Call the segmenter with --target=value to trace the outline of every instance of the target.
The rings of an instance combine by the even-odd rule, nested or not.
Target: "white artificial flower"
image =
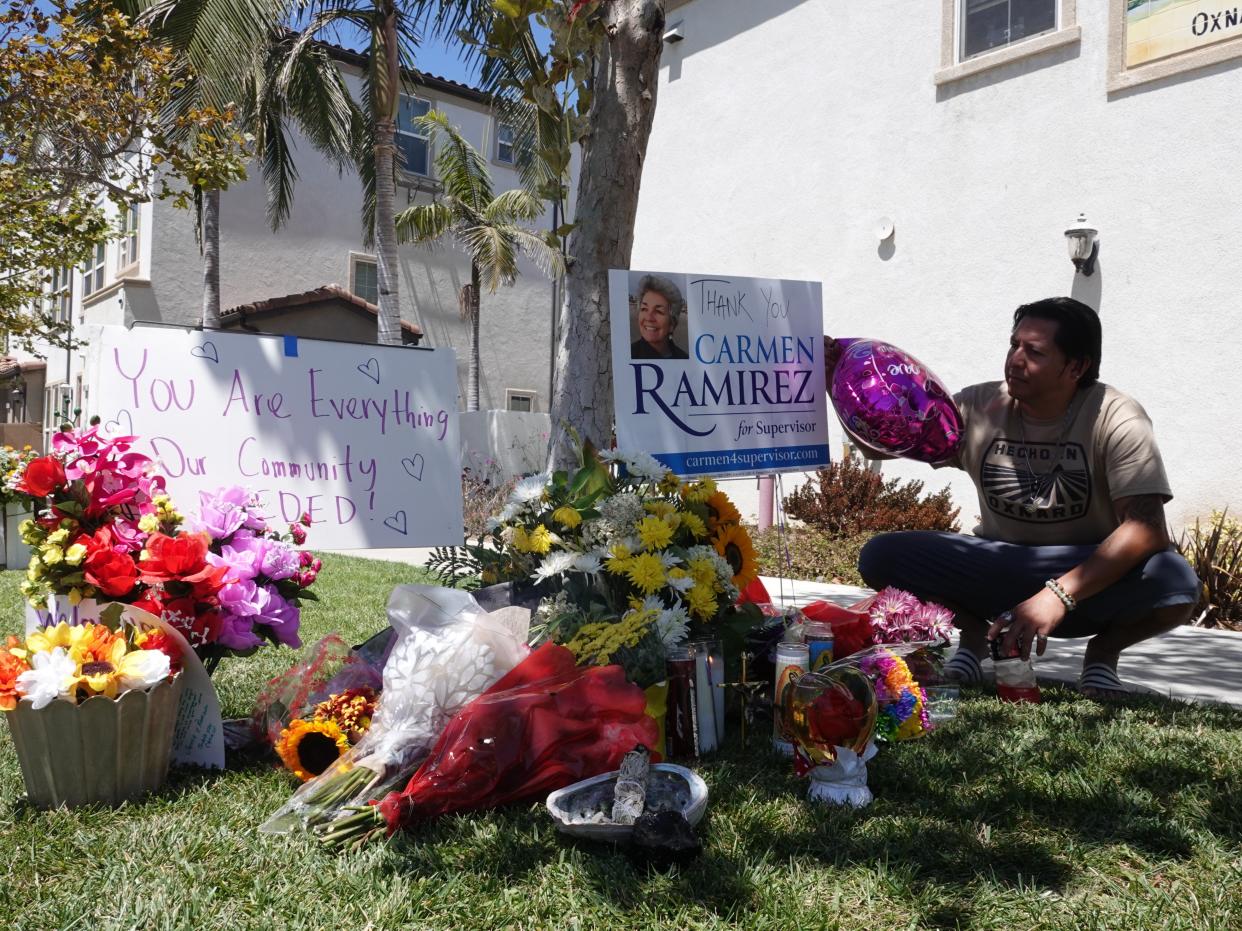
[[[654,624],[654,628],[665,647],[679,646],[685,639],[688,632],[689,619],[685,608],[679,604],[671,608],[661,611]]]
[[[170,659],[167,654],[157,650],[137,650],[125,654],[118,671],[120,688],[124,690],[135,689],[146,689],[166,679],[171,673]]]
[[[33,709],[41,709],[61,695],[67,695],[75,677],[78,666],[63,647],[55,647],[49,652],[35,653],[30,660],[32,668],[19,674],[16,681],[17,689],[22,696],[31,700]]]
[[[510,497],[511,502],[522,504],[537,500],[542,497],[544,491],[549,481],[550,476],[546,473],[540,473],[523,478],[516,484]]]
[[[534,573],[535,581],[542,582],[560,575],[575,568],[575,564],[578,554],[564,550],[548,553]]]

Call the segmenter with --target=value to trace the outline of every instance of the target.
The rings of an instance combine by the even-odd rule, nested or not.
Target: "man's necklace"
[[[1030,482],[1027,499],[1032,507],[1047,507],[1050,503],[1050,494],[1054,480],[1053,476],[1061,460],[1064,447],[1075,412],[1076,395],[1067,407],[1057,439],[1052,464],[1047,472],[1040,473],[1033,470],[1031,451],[1025,438],[1025,422],[1018,402],[1014,400],[1014,412],[1018,422],[1020,443],[1027,454],[1022,457]]]

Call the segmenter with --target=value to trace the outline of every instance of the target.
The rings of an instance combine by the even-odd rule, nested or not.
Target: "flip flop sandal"
[[[944,667],[944,676],[963,685],[973,686],[981,684],[984,679],[983,669],[980,659],[969,650],[960,647],[955,654],[947,661]]]
[[[1098,694],[1094,697],[1107,697],[1107,693],[1112,693],[1119,696],[1129,695],[1129,691],[1119,677],[1115,669],[1106,663],[1096,662],[1084,666],[1077,683],[1079,691],[1091,690]]]

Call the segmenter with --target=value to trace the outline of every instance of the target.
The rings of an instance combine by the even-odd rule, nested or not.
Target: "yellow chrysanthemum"
[[[710,510],[711,516],[709,526],[714,532],[719,526],[740,523],[740,514],[727,495],[723,492],[717,491],[710,495],[706,502]]]
[[[697,540],[705,539],[708,535],[708,531],[705,523],[696,513],[689,511],[678,512],[681,527],[688,530],[691,535],[692,539]]]
[[[716,571],[713,563],[710,559],[700,558],[690,561],[687,567],[689,574],[697,584],[713,588],[716,582]]]
[[[642,553],[630,559],[626,574],[633,585],[645,594],[650,594],[665,586],[665,572],[664,567],[659,557],[653,553]]]
[[[630,610],[616,622],[605,621],[584,625],[566,645],[574,654],[578,662],[599,665],[610,662],[614,654],[623,647],[635,647],[641,640],[655,616],[653,611]]]
[[[748,533],[745,528],[739,525],[729,525],[720,528],[712,541],[713,548],[730,564],[733,571],[732,582],[739,590],[743,589],[758,576],[758,558]]]
[[[617,575],[627,574],[632,554],[629,547],[622,543],[617,543],[610,547],[608,556],[605,561],[605,567],[608,572]]]
[[[521,552],[528,552],[543,555],[550,551],[553,541],[553,536],[546,526],[539,524],[532,530],[528,532],[523,527],[515,527],[513,533],[513,546]]]
[[[681,488],[681,481],[679,477],[669,470],[658,483],[658,488],[662,493],[669,494],[676,492]]]
[[[637,524],[637,534],[645,550],[659,550],[669,545],[673,535],[673,529],[665,519],[653,515],[644,518]]]
[[[643,506],[647,513],[663,518],[667,518],[676,512],[676,508],[671,502],[663,501],[646,501]]]
[[[711,585],[699,583],[690,589],[684,597],[689,611],[693,615],[705,620],[712,618],[716,614],[717,606],[715,594]]]
[[[681,494],[684,500],[697,503],[706,503],[717,490],[716,482],[709,478],[697,482],[689,483],[681,487]]]
[[[562,506],[553,511],[552,515],[552,519],[567,529],[572,529],[578,526],[582,521],[582,515],[575,509],[568,506]]]
[[[295,719],[282,731],[275,748],[286,768],[304,782],[326,771],[329,766],[349,749],[349,743],[346,735],[336,723],[331,721]]]

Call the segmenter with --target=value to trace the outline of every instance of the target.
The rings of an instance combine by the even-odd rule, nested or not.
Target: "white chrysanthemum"
[[[596,552],[592,551],[587,553],[579,554],[574,558],[573,567],[574,571],[591,575],[598,574],[602,568],[602,557]]]
[[[485,522],[484,527],[487,532],[493,532],[502,526],[502,519],[498,517],[489,517]]]
[[[679,646],[684,641],[688,633],[689,618],[685,609],[680,604],[671,608],[661,611],[654,624],[654,628],[665,647]]]
[[[663,550],[657,554],[660,559],[663,567],[666,571],[676,567],[682,565],[683,561],[680,557],[668,550]]]
[[[500,521],[506,523],[513,520],[517,515],[521,509],[517,504],[510,502],[503,507],[500,516]]]
[[[625,454],[616,449],[608,449],[604,450],[598,450],[598,455],[601,461],[610,463],[617,462],[625,461]]]
[[[62,694],[67,696],[78,666],[63,647],[55,647],[49,652],[34,653],[30,661],[32,668],[19,674],[16,679],[17,691],[25,698],[31,700],[33,709],[42,709]]]
[[[575,568],[575,563],[579,554],[573,552],[561,550],[552,552],[545,557],[536,570],[534,576],[538,583],[563,574]]]
[[[695,585],[695,579],[688,575],[681,578],[668,578],[667,585],[682,595]]]
[[[637,451],[625,454],[625,462],[627,470],[637,478],[658,481],[669,471],[667,467],[653,456],[643,451]]]
[[[515,486],[509,501],[520,504],[524,504],[541,498],[549,480],[549,475],[545,473],[539,473],[520,480]]]

